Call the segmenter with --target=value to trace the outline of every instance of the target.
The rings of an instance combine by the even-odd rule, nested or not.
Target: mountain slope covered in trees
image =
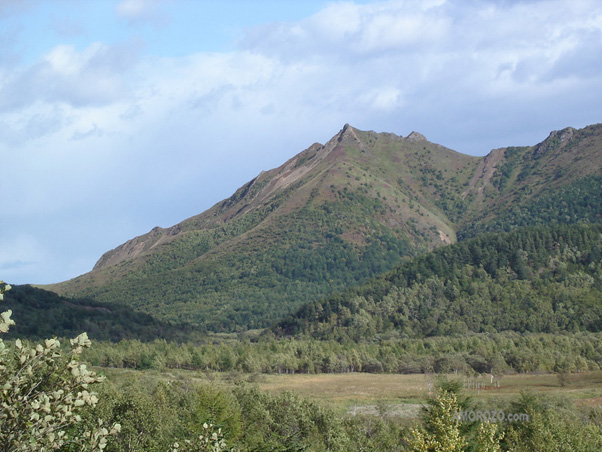
[[[305,306],[272,328],[279,335],[310,336],[314,338],[361,341],[376,339],[415,338],[509,331],[525,333],[553,333],[561,331],[577,332],[581,331],[602,332],[602,224],[524,227],[508,233],[486,234],[442,248],[415,258],[365,285]]]
[[[423,252],[485,232],[510,230],[523,225],[597,221],[602,213],[599,184],[602,172],[602,126],[597,125],[578,130],[569,128],[553,133],[538,146],[495,149],[484,158],[464,155],[433,143],[415,131],[405,138],[391,134],[362,131],[347,125],[325,145],[314,144],[278,168],[260,174],[227,199],[203,213],[167,229],[157,228],[104,254],[90,273],[47,288],[60,294],[124,304],[167,320],[192,323],[214,331],[239,331],[252,328],[262,328],[312,302],[364,282]]]
[[[98,302],[84,299],[72,299],[60,296],[52,292],[26,285],[14,286],[6,293],[2,302],[2,310],[10,309],[19,322],[5,335],[10,338],[17,337],[26,337],[32,339],[40,339],[54,336],[72,338],[86,331],[92,340],[101,340],[114,342],[126,339],[135,339],[146,342],[157,339],[178,340],[192,340],[201,333],[185,325],[176,325],[159,320],[148,314],[137,312],[125,305]]]

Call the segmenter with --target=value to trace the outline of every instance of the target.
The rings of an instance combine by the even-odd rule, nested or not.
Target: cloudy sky
[[[102,253],[156,226],[168,227],[210,207],[260,172],[277,166],[315,142],[326,142],[347,123],[361,129],[392,132],[404,136],[416,129],[430,140],[467,154],[484,155],[497,146],[538,144],[553,130],[602,122],[602,3],[598,0],[405,0],[383,1],[259,0],[114,0],[0,0],[0,191],[3,204],[0,213],[0,279],[14,283],[52,283],[88,272]]]

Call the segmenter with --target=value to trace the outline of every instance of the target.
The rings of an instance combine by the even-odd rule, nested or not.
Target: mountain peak
[[[414,142],[420,142],[427,141],[426,137],[418,132],[412,131],[406,138],[407,141]]]
[[[576,130],[570,126],[559,131],[552,131],[546,139],[535,148],[534,157],[540,157],[545,154],[552,150],[562,148],[566,146],[573,138]]]
[[[561,143],[565,143],[570,140],[573,136],[576,130],[572,127],[567,127],[559,131],[552,131],[549,136],[548,139],[552,139],[557,138],[559,139]]]
[[[339,133],[337,137],[337,141],[340,143],[343,139],[350,139],[358,143],[359,144],[361,144],[361,141],[358,136],[356,132],[356,129],[351,126],[347,123],[346,123],[343,128]]]
[[[346,123],[343,127],[339,133],[339,136],[342,136],[348,134],[354,134],[354,128],[348,123]]]

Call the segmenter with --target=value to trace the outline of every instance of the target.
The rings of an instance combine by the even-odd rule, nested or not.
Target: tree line
[[[383,373],[442,373],[453,372],[470,374],[520,372],[576,372],[599,369],[602,365],[602,337],[597,333],[527,334],[506,332],[491,334],[473,334],[468,336],[389,340],[356,343],[305,339],[277,339],[264,337],[257,340],[233,340],[199,345],[175,343],[162,340],[146,343],[135,340],[125,340],[118,343],[98,342],[93,349],[85,349],[84,358],[94,366],[122,368],[166,370],[178,368],[214,372],[265,373],[335,373],[358,372]]]

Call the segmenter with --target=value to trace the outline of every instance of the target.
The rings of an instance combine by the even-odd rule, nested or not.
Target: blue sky
[[[0,157],[3,172],[0,185],[4,205],[0,215],[0,279],[14,283],[52,283],[71,278],[90,270],[102,253],[156,226],[168,227],[202,211],[226,197],[258,173],[277,166],[315,142],[326,142],[348,122],[359,129],[392,132],[404,136],[415,130],[435,142],[471,155],[485,155],[495,147],[536,144],[553,130],[602,122],[602,3],[597,0],[484,1],[436,0],[345,1],[275,1],[109,0],[87,1],[0,0]]]

